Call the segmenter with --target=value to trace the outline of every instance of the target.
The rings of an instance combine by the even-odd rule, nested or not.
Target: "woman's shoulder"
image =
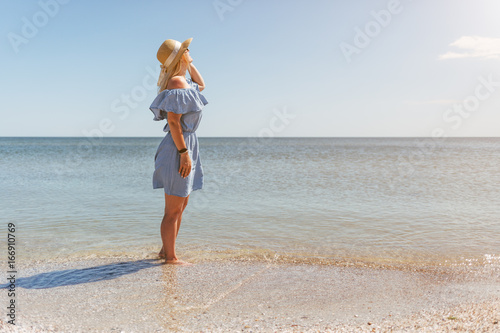
[[[173,76],[169,81],[167,87],[167,89],[183,89],[191,87],[189,85],[189,84],[184,76]]]

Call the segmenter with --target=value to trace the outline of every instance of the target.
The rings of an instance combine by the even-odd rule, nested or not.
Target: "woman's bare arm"
[[[167,120],[174,143],[178,151],[184,148],[187,148],[184,139],[181,125],[180,120],[182,114],[177,114],[173,112],[167,112]]]
[[[189,67],[188,65],[188,70],[192,80],[198,84],[200,92],[205,88],[205,84],[203,79],[201,75],[193,63],[190,63]]]
[[[178,151],[187,147],[183,135],[180,119],[183,114],[177,114],[173,112],[167,112],[167,120],[173,140]],[[182,177],[186,177],[190,174],[191,170],[192,162],[190,158],[189,153],[180,154],[180,164],[179,171]]]

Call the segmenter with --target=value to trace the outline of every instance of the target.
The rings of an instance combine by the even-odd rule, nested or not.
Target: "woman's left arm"
[[[203,79],[201,75],[193,63],[190,63],[189,67],[188,65],[188,71],[190,75],[192,80],[198,84],[200,92],[205,88],[205,84]]]

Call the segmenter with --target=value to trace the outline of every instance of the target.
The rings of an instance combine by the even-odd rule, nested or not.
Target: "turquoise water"
[[[500,138],[451,138],[439,140],[412,138],[200,138],[200,152],[205,174],[205,188],[191,194],[177,241],[177,256],[201,259],[237,257],[260,258],[319,258],[391,263],[485,265],[498,264],[500,253]],[[156,254],[161,246],[159,231],[164,205],[163,190],[152,190],[152,176],[156,149],[162,138],[0,138],[0,185],[1,213],[5,231],[9,222],[15,223],[19,261],[64,260],[124,255],[140,258]]]

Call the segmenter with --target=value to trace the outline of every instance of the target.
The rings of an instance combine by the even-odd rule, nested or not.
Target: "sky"
[[[180,1],[136,0],[58,0],[22,1],[0,0],[0,117],[0,136],[162,137],[165,123],[154,121],[149,107],[157,93],[156,85],[160,63],[156,58],[157,49],[166,38],[182,41],[192,37],[190,53],[207,86],[203,93],[209,103],[203,111],[203,119],[197,131],[199,137],[411,137],[500,136],[500,2],[496,0],[389,0],[383,1],[307,0],[184,0]]]

